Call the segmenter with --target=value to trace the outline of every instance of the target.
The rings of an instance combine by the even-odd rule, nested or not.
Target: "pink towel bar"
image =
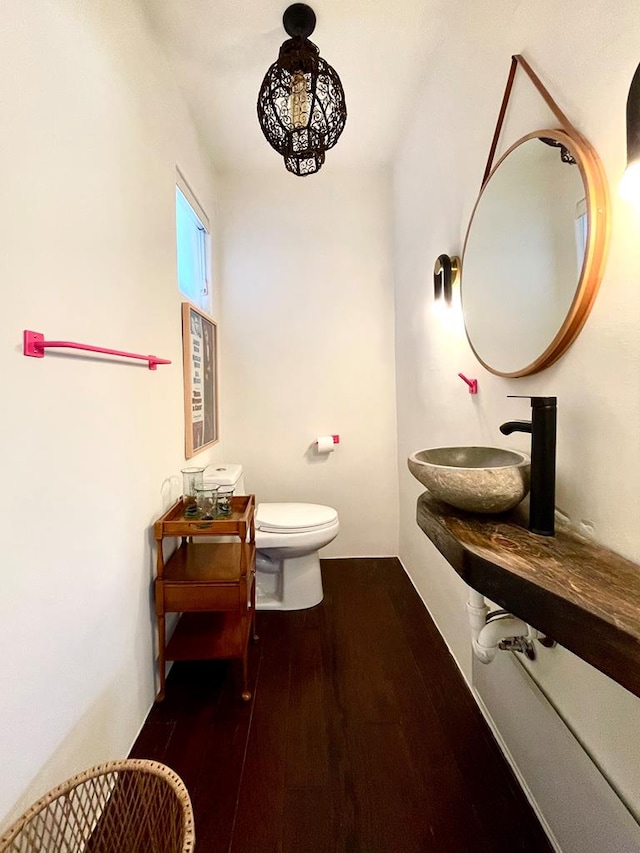
[[[32,357],[44,358],[46,348],[65,348],[76,349],[110,355],[147,361],[150,370],[156,370],[158,364],[171,364],[170,360],[162,359],[152,355],[144,355],[94,346],[68,341],[46,341],[43,334],[28,330],[24,330],[24,339],[23,355]]]

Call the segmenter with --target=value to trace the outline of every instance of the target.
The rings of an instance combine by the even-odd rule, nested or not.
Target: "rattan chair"
[[[28,809],[0,838],[0,853],[118,853],[191,853],[195,845],[193,813],[189,795],[180,777],[168,767],[152,761],[127,759],[105,763],[77,775],[53,789]]]

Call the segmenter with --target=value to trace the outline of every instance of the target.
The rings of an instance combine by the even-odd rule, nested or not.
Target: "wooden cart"
[[[255,531],[254,520],[255,496],[233,496],[231,515],[211,520],[185,518],[182,497],[153,525],[157,547],[157,570],[155,582],[155,601],[158,631],[158,656],[160,683],[157,701],[164,699],[166,661],[238,658],[242,660],[243,689],[242,698],[247,701],[252,697],[248,687],[248,650],[250,638],[257,639],[255,631]],[[166,615],[169,611],[182,613],[168,644],[166,640]],[[179,545],[165,563],[163,543],[169,537],[182,539]],[[215,537],[237,537],[238,541],[215,542]]]

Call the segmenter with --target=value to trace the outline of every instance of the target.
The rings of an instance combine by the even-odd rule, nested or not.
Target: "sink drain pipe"
[[[483,663],[488,664],[492,662],[500,649],[520,651],[534,658],[533,641],[539,637],[539,632],[520,619],[503,610],[497,610],[490,614],[483,595],[470,588],[466,607],[471,628],[473,653]]]

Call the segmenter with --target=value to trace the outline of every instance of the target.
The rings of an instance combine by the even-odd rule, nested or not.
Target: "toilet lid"
[[[328,527],[335,523],[338,517],[336,510],[330,507],[316,504],[296,503],[260,503],[257,507],[255,517],[256,529],[266,532],[289,533],[307,532]]]

